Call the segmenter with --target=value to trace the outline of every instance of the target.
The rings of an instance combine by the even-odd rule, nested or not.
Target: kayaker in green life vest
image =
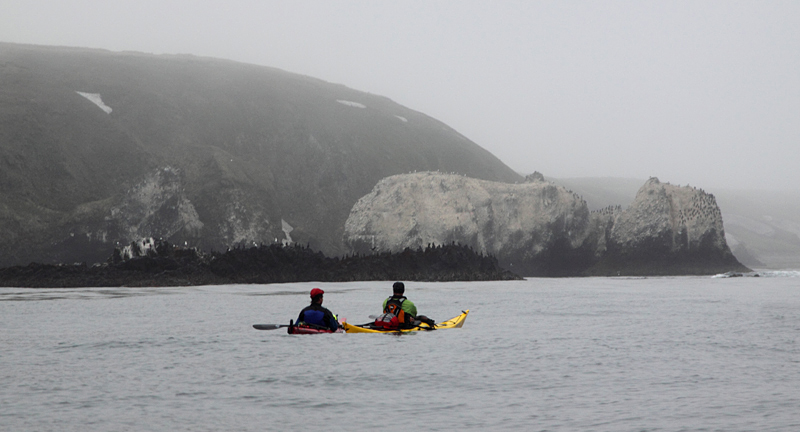
[[[398,281],[393,284],[393,295],[383,302],[383,315],[376,319],[374,324],[379,327],[390,328],[409,328],[419,326],[420,322],[428,323],[431,327],[435,325],[434,321],[422,315],[418,316],[416,305],[404,296],[404,284]]]

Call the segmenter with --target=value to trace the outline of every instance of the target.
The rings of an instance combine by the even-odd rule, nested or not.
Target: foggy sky
[[[800,189],[800,2],[794,1],[606,1],[600,2],[530,1],[274,1],[252,0],[219,2],[180,0],[51,1],[29,0],[0,2],[0,42],[71,46],[217,57],[280,68],[384,96],[443,121],[524,174],[537,170],[549,177],[658,177],[661,181],[701,187],[712,192],[714,188]]]

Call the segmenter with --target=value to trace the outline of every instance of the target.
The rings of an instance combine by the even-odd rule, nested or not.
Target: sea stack
[[[653,176],[641,187],[630,207],[614,216],[613,226],[607,234],[606,250],[601,256],[599,262],[589,270],[588,274],[633,274],[637,275],[680,274],[707,274],[749,270],[735,259],[726,242],[722,216],[714,196],[698,188],[687,186],[682,187],[661,182]]]

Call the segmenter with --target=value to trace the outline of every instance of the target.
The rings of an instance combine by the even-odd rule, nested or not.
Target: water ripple
[[[300,336],[251,330],[254,322],[288,322],[305,303],[309,284],[178,289],[28,291],[16,289],[0,290],[0,422],[9,430],[111,431],[136,430],[301,430],[320,423],[333,430],[520,430],[677,431],[681,430],[798,431],[800,348],[796,342],[800,323],[800,293],[787,277],[762,278],[534,279],[510,283],[407,284],[409,293],[422,312],[441,321],[468,307],[473,310],[463,329],[393,337],[378,335]],[[366,319],[384,299],[388,283],[319,284],[326,292],[326,305],[343,315]],[[402,424],[387,424],[386,418],[403,418]]]

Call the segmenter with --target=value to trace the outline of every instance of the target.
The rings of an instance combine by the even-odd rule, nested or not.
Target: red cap
[[[324,294],[324,291],[318,288],[313,288],[310,293],[310,297],[312,298],[317,296],[320,295]]]

